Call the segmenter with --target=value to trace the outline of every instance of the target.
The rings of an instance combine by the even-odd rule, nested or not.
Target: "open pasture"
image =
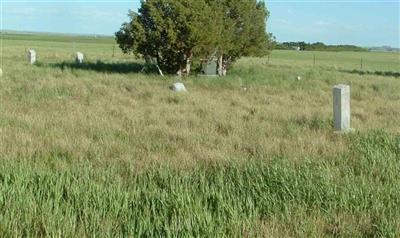
[[[29,39],[29,35],[3,38],[2,75],[0,80],[0,232],[6,236],[161,236],[308,237],[358,237],[373,236],[396,237],[400,235],[400,173],[400,79],[393,77],[347,73],[339,69],[354,69],[346,63],[358,58],[357,53],[317,53],[337,64],[337,69],[330,63],[313,67],[308,59],[314,52],[273,52],[268,65],[267,59],[245,58],[236,63],[225,78],[190,77],[181,79],[141,73],[142,61],[123,54],[116,48],[113,58],[113,40],[95,39],[89,40],[70,37]],[[338,83],[350,84],[352,92],[352,126],[357,132],[347,135],[334,134],[332,124],[332,87]],[[397,71],[398,55],[379,53],[361,53],[374,60],[371,71]],[[38,53],[38,64],[29,66],[24,50],[33,47]],[[189,93],[175,94],[167,88],[176,81],[183,81]],[[80,66],[74,63],[74,50],[85,53],[86,62]]]
[[[336,70],[350,70],[387,72],[400,73],[400,53],[396,52],[338,52],[304,51],[295,51],[277,50],[272,52],[270,59],[270,64],[281,65],[294,65],[302,67],[311,67],[313,66]],[[315,64],[313,63],[315,58]]]

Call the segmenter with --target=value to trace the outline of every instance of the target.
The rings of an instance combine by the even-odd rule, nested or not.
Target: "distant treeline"
[[[299,42],[285,42],[281,43],[276,43],[275,49],[287,50],[291,50],[312,51],[368,51],[368,49],[352,45],[325,45],[324,43],[320,42],[313,43]]]

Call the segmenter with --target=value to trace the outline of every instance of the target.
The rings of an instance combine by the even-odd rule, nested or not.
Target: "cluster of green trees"
[[[295,50],[298,46],[300,50],[305,51],[369,51],[365,48],[364,48],[352,45],[325,45],[324,43],[320,42],[313,43],[299,42],[285,42],[281,43],[276,43],[275,48],[275,49],[290,50]]]
[[[271,49],[271,35],[266,32],[266,21],[269,15],[264,2],[256,0],[147,0],[141,2],[141,6],[138,12],[129,11],[130,21],[122,24],[121,28],[116,34],[117,42],[124,53],[133,53],[155,63],[161,72],[184,74],[190,75],[193,62],[199,62],[204,59],[215,58],[218,62],[218,72],[221,76],[225,74],[228,66],[242,56],[265,56]]]

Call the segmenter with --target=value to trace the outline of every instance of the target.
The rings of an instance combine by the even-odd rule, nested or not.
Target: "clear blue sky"
[[[271,14],[268,23],[268,32],[272,32],[279,41],[299,41],[314,42],[319,41],[331,44],[354,44],[364,46],[375,46],[388,45],[400,48],[400,0],[354,0],[350,1],[342,0],[269,0],[266,4]],[[2,4],[2,28],[11,30],[51,32],[105,34],[110,35],[117,31],[121,23],[127,20],[126,16],[128,9],[136,10],[140,4],[139,0],[96,0],[14,0],[0,0]]]

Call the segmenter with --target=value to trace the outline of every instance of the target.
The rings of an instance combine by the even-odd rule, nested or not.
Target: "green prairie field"
[[[392,52],[324,52],[302,51],[297,51],[277,50],[272,52],[270,59],[270,64],[281,65],[293,65],[305,67],[309,67],[314,66],[337,70],[350,70],[367,71],[390,72],[400,72],[400,53]],[[315,65],[314,62],[314,57],[315,59]]]
[[[0,237],[400,237],[400,62],[398,53],[311,52],[273,51],[269,58],[244,58],[235,63],[224,78],[193,76],[187,78],[163,77],[150,73],[142,73],[143,62],[133,56],[123,55],[111,38],[99,37],[3,34],[2,43],[0,90]],[[333,133],[332,110],[332,86],[342,83],[351,85],[352,134]],[[34,66],[28,63],[25,50],[30,48],[37,50],[38,61]],[[188,93],[173,93],[168,86],[179,81],[186,85]],[[74,51],[84,52],[87,60],[81,66],[74,63]],[[361,57],[364,65],[360,67]]]

